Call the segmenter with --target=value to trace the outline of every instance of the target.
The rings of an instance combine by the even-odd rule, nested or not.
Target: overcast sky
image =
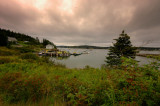
[[[87,45],[106,46],[110,46],[115,38],[117,38],[122,31],[124,29],[127,34],[131,36],[131,40],[135,46],[149,46],[160,47],[160,0],[0,0],[0,28],[9,29],[18,32],[27,34],[34,37],[39,37],[40,39],[45,38],[51,41],[57,45]]]

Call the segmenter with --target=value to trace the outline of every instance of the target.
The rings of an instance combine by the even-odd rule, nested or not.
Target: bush
[[[48,64],[52,64],[55,63],[49,60],[49,57],[45,56],[42,56],[40,59],[41,59],[41,62],[48,63]]]
[[[22,54],[20,57],[23,59],[27,59],[38,60],[40,58],[38,56],[32,53],[25,53],[27,54]]]
[[[0,64],[10,63],[14,61],[14,60],[8,57],[0,57]]]
[[[21,52],[19,53],[25,53],[34,52],[34,50],[28,47],[19,47],[15,48],[19,51]]]
[[[26,103],[27,102],[35,103],[41,99],[49,98],[52,102],[57,100],[65,102],[68,105],[101,105],[108,106],[117,105],[115,106],[124,105],[133,105],[131,106],[140,105],[147,105],[152,106],[150,105],[158,106],[160,102],[159,98],[160,96],[160,77],[159,64],[151,63],[153,64],[142,66],[144,67],[139,67],[137,63],[134,59],[121,57],[122,62],[121,66],[116,69],[96,69],[88,67],[84,69],[70,69],[64,68],[58,65],[48,65],[48,58],[43,57],[33,63],[29,63],[28,61],[20,59],[22,62],[18,62],[6,64],[0,64],[0,97],[1,101],[13,103],[14,102]],[[29,56],[23,56],[27,59],[32,60],[36,58]],[[51,105],[50,103],[46,106]]]
[[[7,73],[0,77],[0,91],[2,95],[3,93],[3,101],[10,103],[22,101],[26,102],[28,101],[32,101],[34,102],[40,100],[41,98],[49,96],[50,92],[50,87],[47,81],[46,77],[42,76],[33,76],[25,75],[25,76],[21,73],[19,72],[15,72],[17,73]]]
[[[15,55],[19,54],[19,52],[15,50],[6,48],[7,47],[0,47],[0,56],[6,56]]]

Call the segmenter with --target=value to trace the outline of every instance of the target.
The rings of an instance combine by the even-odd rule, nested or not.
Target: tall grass
[[[5,47],[0,47],[0,56],[5,56],[18,55],[19,53],[17,50],[13,49],[9,49]]]

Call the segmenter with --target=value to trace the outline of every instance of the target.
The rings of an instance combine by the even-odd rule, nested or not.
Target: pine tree
[[[121,64],[121,57],[133,58],[134,59],[136,55],[136,50],[137,48],[132,46],[130,39],[130,38],[126,33],[125,35],[124,29],[121,34],[120,34],[118,39],[113,39],[117,42],[113,43],[113,46],[110,47],[108,55],[106,58],[107,65],[112,66],[116,66]]]
[[[0,46],[7,46],[8,42],[8,37],[3,33],[1,33],[0,36]]]
[[[42,45],[45,47],[45,46],[49,44],[54,46],[55,49],[57,49],[56,45],[50,41],[46,39],[43,39]]]
[[[39,44],[40,44],[39,38],[37,36],[36,38],[36,43]]]

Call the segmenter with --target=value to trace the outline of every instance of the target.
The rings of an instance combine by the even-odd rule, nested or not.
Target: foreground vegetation
[[[51,62],[49,60],[47,57],[39,57],[35,55],[29,51],[21,52],[26,49],[24,49],[0,47],[0,105],[21,105],[19,106],[27,105],[36,106],[43,105],[45,106],[50,105],[156,105],[160,104],[160,72],[158,68],[160,65],[157,63],[152,63],[148,65],[141,67],[138,66],[137,62],[131,59],[122,58],[123,62],[120,67],[115,68],[111,68],[103,67],[101,69],[97,69],[89,67],[82,69],[69,69],[62,65]]]

